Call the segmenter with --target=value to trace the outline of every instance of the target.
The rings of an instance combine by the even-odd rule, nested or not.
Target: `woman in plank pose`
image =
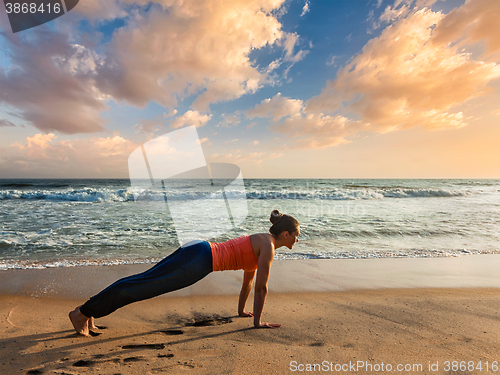
[[[261,328],[279,328],[281,324],[266,323],[261,321],[263,309],[268,290],[267,285],[275,250],[280,247],[285,246],[291,249],[298,240],[300,229],[299,222],[291,216],[282,214],[277,210],[273,210],[270,219],[272,225],[268,233],[261,233],[243,236],[221,243],[211,243],[204,241],[193,241],[186,244],[145,272],[120,279],[68,314],[77,333],[89,337],[89,328],[95,328],[93,319],[108,315],[119,308],[131,303],[147,299],[192,285],[213,271],[234,270],[244,269],[244,274],[242,288],[239,296],[238,311],[238,316],[254,318],[254,327]],[[252,285],[256,273],[253,312],[246,312],[245,307]]]

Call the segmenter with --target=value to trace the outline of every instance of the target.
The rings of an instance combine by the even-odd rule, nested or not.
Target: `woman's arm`
[[[247,300],[252,288],[252,282],[255,275],[255,270],[253,271],[244,271],[244,277],[242,286],[239,298],[238,309],[238,315],[244,317],[249,317],[253,316],[253,312],[246,312],[244,311]]]
[[[258,328],[276,328],[282,326],[279,324],[265,323],[261,322],[261,318],[268,289],[267,288],[268,280],[271,266],[274,256],[274,250],[272,244],[270,243],[262,246],[259,256],[254,299],[254,326]]]

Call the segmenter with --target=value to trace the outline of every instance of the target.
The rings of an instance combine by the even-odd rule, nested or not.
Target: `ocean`
[[[193,228],[208,220],[218,231],[214,238],[199,238],[219,242],[241,235],[268,231],[270,213],[274,208],[293,216],[301,223],[301,235],[293,250],[281,248],[276,251],[275,259],[373,258],[390,257],[437,257],[500,253],[500,180],[400,179],[244,179],[247,214],[242,222],[235,222],[231,229],[226,230],[205,210],[200,209],[192,223]],[[166,190],[167,202],[151,194],[149,205],[140,204],[134,200],[134,192],[128,179],[0,179],[0,270],[15,269],[142,263],[156,262],[174,251],[180,244],[168,203],[199,200],[201,206],[204,199],[215,199],[216,195],[199,188],[197,180],[182,180]],[[231,191],[226,191],[227,198],[231,200]]]

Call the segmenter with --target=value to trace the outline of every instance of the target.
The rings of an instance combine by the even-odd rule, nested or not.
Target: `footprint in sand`
[[[312,347],[320,347],[325,346],[325,343],[323,342],[313,342],[315,343],[310,343],[309,346]]]
[[[204,318],[195,320],[193,323],[187,323],[186,325],[199,327],[200,326],[212,326],[216,325],[227,324],[232,322],[232,318],[220,317],[212,317],[208,318]]]
[[[184,333],[185,332],[181,330],[177,330],[171,329],[173,330],[168,330],[158,331],[167,335],[179,335]]]
[[[89,333],[90,335],[94,337],[97,336],[101,335],[101,332],[96,332],[91,329],[90,328]],[[95,328],[102,330],[107,329],[107,327],[105,326],[96,325]]]
[[[137,362],[146,360],[144,358],[144,357],[126,357],[128,358],[124,358],[123,361],[124,363]]]
[[[187,362],[181,362],[179,361],[175,364],[163,367],[155,368],[149,371],[148,374],[153,374],[169,372],[170,373],[176,367],[180,367],[186,369],[193,369],[197,367],[197,366],[191,363]]]
[[[71,366],[78,367],[90,367],[94,365],[95,365],[95,363],[94,361],[86,360],[80,360],[76,362]]]
[[[170,353],[168,354],[160,354],[156,357],[161,358],[170,358],[174,357],[174,354]]]
[[[154,349],[158,350],[163,349],[165,348],[165,344],[133,344],[131,345],[126,345],[122,346],[122,349]]]

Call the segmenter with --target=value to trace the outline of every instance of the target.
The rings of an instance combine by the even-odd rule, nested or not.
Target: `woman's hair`
[[[299,227],[299,223],[296,219],[289,215],[282,214],[277,210],[273,210],[271,214],[270,219],[271,223],[273,224],[269,230],[270,233],[274,235],[278,235],[287,230],[289,233],[295,232]]]

